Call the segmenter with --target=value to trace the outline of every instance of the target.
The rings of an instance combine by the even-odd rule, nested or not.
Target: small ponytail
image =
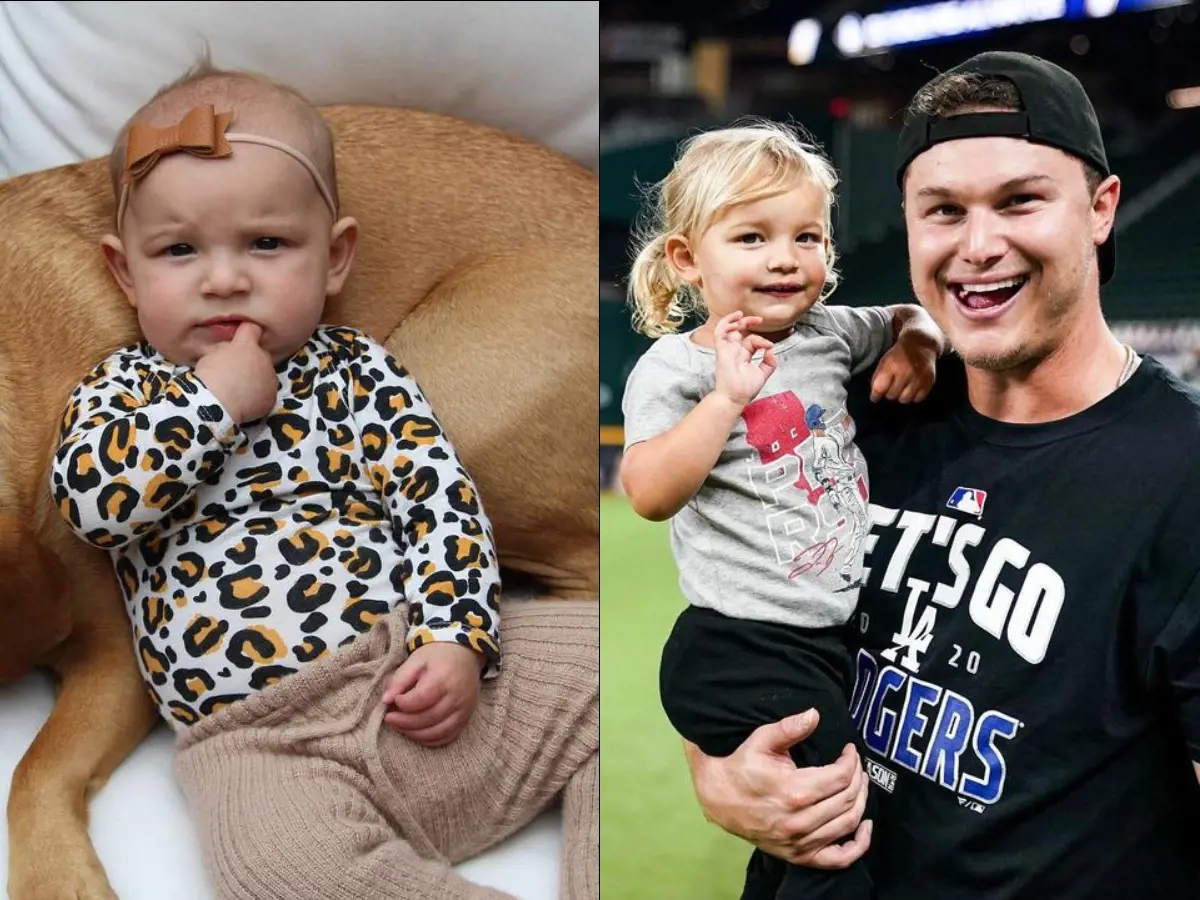
[[[676,332],[686,317],[687,288],[666,256],[667,234],[657,234],[645,243],[632,264],[629,279],[629,291],[634,308],[633,321],[636,330],[649,337],[658,337]]]

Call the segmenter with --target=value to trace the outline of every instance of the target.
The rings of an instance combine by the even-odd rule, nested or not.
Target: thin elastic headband
[[[126,208],[131,187],[148,173],[165,156],[178,152],[185,152],[200,158],[222,158],[232,155],[231,143],[252,143],[274,148],[292,157],[309,172],[332,215],[337,218],[336,205],[331,191],[316,167],[305,154],[284,142],[251,133],[224,133],[233,119],[233,113],[216,114],[212,105],[199,105],[190,110],[177,124],[160,128],[135,123],[129,130],[126,152],[126,166],[118,206],[116,222],[119,229]]]

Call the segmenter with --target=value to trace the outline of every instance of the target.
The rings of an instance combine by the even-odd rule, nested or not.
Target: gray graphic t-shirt
[[[713,470],[697,494],[670,521],[670,538],[687,602],[737,618],[773,621],[807,627],[843,625],[854,611],[868,527],[868,479],[865,463],[853,441],[856,427],[844,410],[848,377],[874,364],[892,341],[892,316],[886,309],[817,305],[797,325],[794,334],[775,345],[777,369],[754,400],[746,406]],[[627,382],[623,404],[626,449],[670,430],[715,387],[715,350],[699,346],[684,334],[659,338],[638,361]]]

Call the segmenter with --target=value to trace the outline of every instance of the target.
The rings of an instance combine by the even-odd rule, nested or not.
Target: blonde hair
[[[690,315],[706,311],[699,290],[682,280],[665,253],[667,238],[682,233],[694,244],[712,224],[731,207],[784,193],[805,180],[821,187],[826,197],[824,224],[827,237],[832,235],[831,213],[839,176],[815,142],[807,141],[797,129],[780,123],[755,119],[693,136],[684,141],[670,174],[647,191],[648,213],[637,228],[638,252],[631,266],[628,289],[634,310],[634,328],[650,337],[674,333]],[[830,241],[827,257],[827,275],[820,299],[824,300],[835,290],[841,277],[834,267],[836,256]]]

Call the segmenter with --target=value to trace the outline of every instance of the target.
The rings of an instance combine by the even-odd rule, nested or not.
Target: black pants
[[[814,707],[820,712],[820,723],[813,734],[790,751],[797,766],[821,766],[835,761],[847,743],[858,742],[848,708],[853,665],[841,628],[807,630],[779,624],[733,619],[708,609],[689,607],[680,615],[664,647],[660,671],[660,692],[664,710],[675,729],[709,756],[728,756],[758,727]],[[873,885],[865,861],[860,859],[846,869],[826,871],[795,866],[756,850],[750,859],[741,900],[865,900],[873,896]]]

